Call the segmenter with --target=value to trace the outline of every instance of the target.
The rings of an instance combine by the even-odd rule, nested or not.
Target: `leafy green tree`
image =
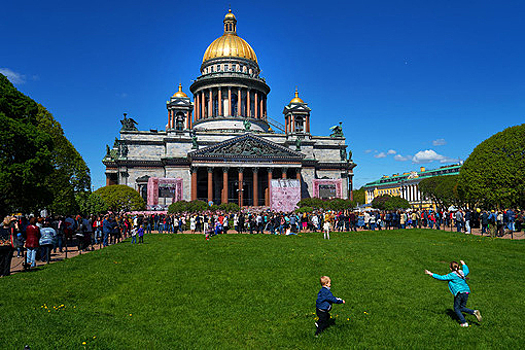
[[[398,196],[383,195],[381,196],[375,197],[371,204],[372,204],[372,207],[381,210],[388,210],[407,209],[411,207],[408,201]]]
[[[366,202],[365,197],[365,189],[363,188],[360,189],[352,191],[353,201],[358,204],[363,204]]]
[[[32,212],[39,209],[48,208],[53,212],[62,214],[75,213],[78,209],[75,195],[80,192],[89,190],[90,182],[89,170],[79,154],[65,136],[60,125],[45,108],[20,92],[10,83],[6,77],[0,74],[0,122],[2,126],[0,158],[0,212],[4,213],[13,211]]]
[[[107,205],[100,195],[93,193],[81,192],[76,195],[76,198],[80,213],[85,214],[94,215],[98,215],[106,213],[108,209]]]
[[[114,212],[144,210],[146,206],[144,200],[137,191],[125,185],[112,185],[97,189],[94,193],[102,198],[106,205],[108,210],[110,210]]]
[[[87,196],[90,189],[91,180],[89,169],[81,156],[71,143],[65,136],[62,128],[59,122],[42,106],[38,104],[37,120],[39,129],[44,131],[52,137],[54,150],[52,159],[52,163],[54,170],[52,174],[48,176],[46,182],[49,189],[53,192],[54,196],[53,200],[48,207],[53,213],[66,214],[76,213],[79,209],[76,198],[78,193],[86,193]]]
[[[458,194],[464,197],[471,204],[487,208],[525,207],[525,124],[508,128],[496,134],[479,144],[464,163],[460,171],[458,186]]]
[[[443,175],[424,179],[419,182],[419,189],[422,195],[430,199],[439,206],[447,208],[452,205],[463,207],[464,203],[463,199],[458,194],[457,188],[458,186],[459,175]]]

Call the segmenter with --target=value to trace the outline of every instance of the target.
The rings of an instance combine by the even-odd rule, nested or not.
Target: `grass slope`
[[[55,263],[35,272],[19,274],[0,279],[0,320],[3,330],[0,340],[1,349],[19,349],[28,343],[32,349],[134,349],[213,348],[391,348],[519,348],[525,345],[522,323],[525,312],[523,271],[525,263],[524,242],[496,240],[440,231],[407,230],[382,232],[333,233],[330,241],[323,240],[321,234],[308,234],[298,237],[230,235],[215,237],[209,242],[196,235],[148,235],[143,246],[132,245],[127,242],[63,262]],[[423,273],[425,268],[440,274],[448,273],[448,262],[453,259],[466,261],[471,270],[469,285],[472,290],[468,306],[482,310],[484,321],[479,325],[471,315],[466,318],[472,326],[467,329],[459,327],[452,310],[453,298],[444,282],[434,280]],[[315,301],[320,275],[331,275],[333,295],[346,299],[346,305],[335,305],[332,314],[337,322],[318,339],[313,338]]]

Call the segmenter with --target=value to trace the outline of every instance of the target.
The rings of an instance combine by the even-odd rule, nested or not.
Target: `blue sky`
[[[477,144],[507,127],[523,123],[525,112],[525,49],[523,45],[525,2],[519,1],[402,1],[287,2],[279,1],[198,1],[188,2],[166,1],[50,1],[45,2],[28,1],[3,3],[0,15],[0,30],[3,34],[0,49],[0,69],[20,90],[48,108],[62,125],[67,135],[90,167],[95,189],[105,184],[104,167],[101,162],[107,144],[111,145],[119,130],[122,113],[126,112],[138,122],[139,129],[163,129],[167,121],[166,102],[181,82],[187,94],[192,80],[198,76],[203,54],[208,45],[222,34],[222,20],[230,3],[238,21],[238,33],[255,49],[262,72],[272,90],[268,98],[269,117],[282,121],[282,109],[293,96],[295,86],[312,109],[311,120],[312,134],[329,135],[329,127],[341,121],[356,163],[354,183],[358,187],[383,175],[419,169],[422,165],[430,169],[466,158]]]

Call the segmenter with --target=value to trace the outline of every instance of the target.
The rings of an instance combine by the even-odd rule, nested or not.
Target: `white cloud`
[[[125,98],[129,95],[126,93],[117,93],[116,96],[121,98]]]
[[[375,158],[386,158],[387,156],[387,154],[383,152],[381,152],[379,153],[374,155]]]
[[[437,153],[433,150],[423,150],[425,151],[420,151],[416,153],[414,157],[412,159],[413,162],[418,164],[425,163],[430,163],[434,161],[439,161],[440,163],[455,162],[458,160],[454,159],[441,155]]]
[[[368,154],[374,151],[372,149],[368,149],[363,152],[366,154]]]
[[[14,84],[21,84],[25,83],[25,75],[15,72],[8,68],[0,68],[0,73],[7,77],[10,82]]]
[[[432,142],[433,146],[439,146],[446,145],[447,143],[445,139],[441,138],[439,139],[437,139]]]
[[[388,149],[387,155],[395,155],[397,152],[395,150],[391,149],[389,151]]]
[[[394,156],[394,160],[399,161],[407,161],[411,159],[411,156],[407,155],[408,156],[403,156],[399,154],[397,154]]]

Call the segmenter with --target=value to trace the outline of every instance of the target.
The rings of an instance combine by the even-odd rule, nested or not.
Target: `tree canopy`
[[[469,203],[488,208],[498,207],[502,208],[517,207],[523,208],[525,204],[525,124],[510,127],[496,134],[479,144],[464,163],[460,171],[458,186],[458,193],[463,196]]]
[[[459,175],[445,175],[441,176],[437,176],[424,179],[419,182],[419,189],[422,195],[430,199],[439,206],[447,208],[452,205],[462,207],[464,203],[462,199],[459,196],[457,190]]]
[[[381,210],[388,210],[407,209],[411,207],[408,201],[398,196],[383,195],[381,196],[375,197],[371,204],[372,204],[372,207]]]
[[[353,199],[354,202],[358,204],[363,204],[366,202],[365,199],[365,190],[364,188],[360,188],[360,189],[352,191]]]
[[[2,215],[13,211],[33,212],[39,209],[47,208],[54,212],[62,214],[74,213],[78,208],[75,198],[75,194],[84,191],[88,191],[90,186],[90,177],[89,170],[82,158],[65,136],[61,126],[45,108],[18,91],[4,75],[0,74],[0,122],[3,127],[0,136],[2,147],[0,151],[0,211]]]
[[[146,206],[145,202],[138,192],[126,185],[113,185],[100,188],[93,193],[101,197],[106,205],[108,210],[115,212],[123,212],[144,210]]]

